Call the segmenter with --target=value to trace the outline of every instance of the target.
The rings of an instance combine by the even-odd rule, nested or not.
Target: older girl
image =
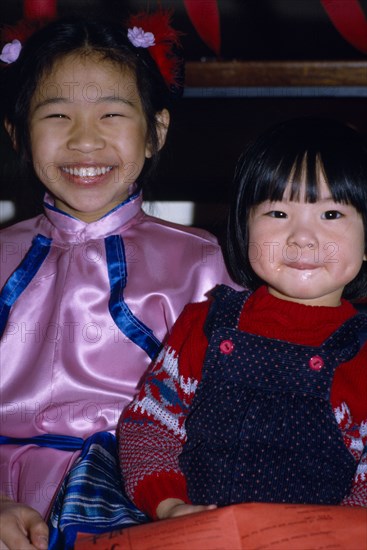
[[[147,216],[141,209],[143,191],[168,133],[170,94],[177,87],[175,56],[176,36],[165,13],[134,19],[129,25],[78,18],[55,21],[32,36],[24,45],[14,39],[2,52],[3,98],[1,104],[6,127],[22,162],[33,171],[45,188],[44,214],[1,231],[1,288],[0,300],[1,352],[1,407],[0,470],[2,499],[0,521],[1,539],[10,549],[47,548],[47,527],[41,519],[48,517],[54,497],[58,493],[50,521],[53,532],[50,547],[71,548],[77,529],[94,532],[145,519],[122,495],[116,472],[114,431],[121,412],[132,399],[148,364],[155,357],[166,334],[186,302],[200,300],[219,282],[230,282],[217,241],[206,232],[175,225]],[[85,480],[82,490],[74,480]]]

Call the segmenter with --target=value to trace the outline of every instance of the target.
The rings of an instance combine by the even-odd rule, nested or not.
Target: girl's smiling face
[[[147,124],[133,72],[94,55],[69,55],[57,61],[51,72],[47,73],[38,86],[31,102],[29,129],[33,164],[37,175],[55,199],[55,206],[75,217],[90,223],[100,218],[128,197],[130,187],[136,180],[143,168],[146,159],[152,155],[147,135]],[[157,118],[159,142],[160,148],[164,143],[169,120],[167,111],[162,111]]]
[[[325,179],[320,175],[320,196],[316,203],[311,203],[304,200],[289,200],[289,188],[284,194],[283,200],[272,202],[267,200],[252,208],[249,221],[249,255],[250,263],[255,273],[268,284],[270,293],[282,299],[311,305],[336,306],[340,304],[341,295],[346,284],[355,278],[361,268],[363,260],[366,260],[365,249],[365,238],[362,217],[352,205],[337,203],[333,200]]]

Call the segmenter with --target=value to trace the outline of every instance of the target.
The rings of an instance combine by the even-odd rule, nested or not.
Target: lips
[[[72,185],[82,187],[87,187],[103,185],[111,181],[111,175],[116,167],[112,165],[83,164],[85,165],[64,165],[59,168],[65,179],[69,181]]]
[[[83,178],[89,178],[104,175],[112,170],[114,166],[78,166],[80,167],[74,166],[75,167],[67,166],[69,167],[64,166],[60,169],[67,174],[78,177]]]
[[[314,264],[302,262],[291,262],[293,263],[288,263],[287,266],[288,267],[298,270],[312,270],[316,269],[320,267],[320,264]]]

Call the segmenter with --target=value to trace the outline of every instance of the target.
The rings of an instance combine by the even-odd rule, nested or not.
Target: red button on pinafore
[[[309,360],[309,366],[312,370],[317,371],[321,370],[322,369],[324,365],[324,361],[323,360],[320,356],[316,355]]]
[[[234,345],[232,341],[230,340],[223,340],[220,344],[220,346],[219,347],[221,352],[225,354],[229,354],[233,351],[234,347]]]

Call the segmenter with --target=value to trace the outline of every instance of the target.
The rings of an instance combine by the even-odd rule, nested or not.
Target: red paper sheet
[[[367,509],[332,506],[317,506],[250,503],[237,505],[130,528],[121,531],[95,536],[79,534],[74,550],[367,550]]]

